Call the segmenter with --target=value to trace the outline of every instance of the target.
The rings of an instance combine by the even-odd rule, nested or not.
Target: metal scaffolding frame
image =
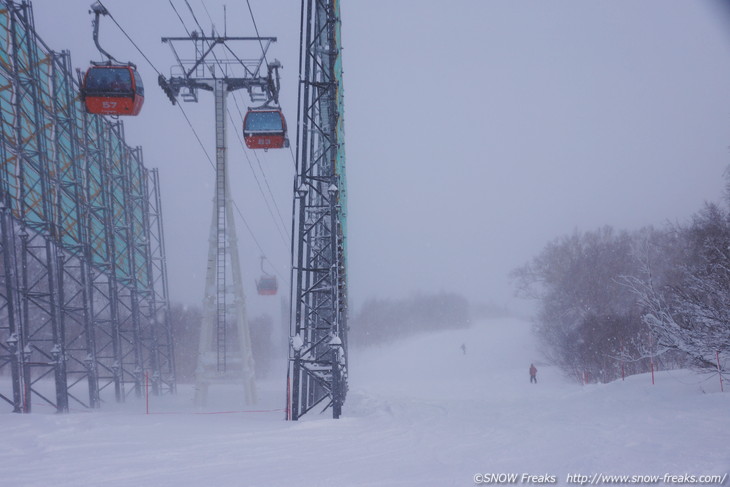
[[[301,17],[300,72],[297,144],[297,177],[295,182],[293,211],[292,290],[291,342],[289,360],[287,419],[296,420],[319,405],[324,405],[323,411],[331,407],[334,419],[340,416],[347,390],[347,317],[346,238],[347,191],[345,174],[344,119],[339,4],[338,0],[303,0]]]
[[[172,334],[170,324],[158,173],[144,167],[141,149],[126,146],[122,123],[86,113],[79,98],[68,52],[53,52],[35,33],[31,3],[0,0],[0,252],[0,404],[9,403],[14,412],[30,412],[37,399],[63,413],[73,404],[96,409],[105,398],[104,391],[113,389],[116,401],[122,402],[131,392],[141,396],[145,373],[149,373],[154,393],[175,392],[175,384]]]

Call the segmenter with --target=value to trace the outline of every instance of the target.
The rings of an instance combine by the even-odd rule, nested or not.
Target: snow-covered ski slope
[[[723,475],[730,471],[730,392],[720,393],[717,377],[699,376],[687,371],[658,372],[654,387],[648,374],[610,384],[583,386],[568,381],[555,369],[541,363],[527,322],[516,320],[484,321],[467,330],[441,332],[400,341],[379,349],[351,350],[351,389],[341,420],[312,414],[295,423],[283,421],[284,380],[261,384],[258,412],[234,412],[246,409],[233,388],[211,387],[212,402],[204,412],[192,406],[192,389],[182,385],[177,397],[151,398],[152,413],[175,413],[146,415],[144,400],[130,399],[125,405],[107,404],[99,411],[55,415],[39,407],[31,415],[0,414],[0,485],[23,487],[103,487],[384,486],[476,486],[489,474],[518,475],[517,484],[526,483],[525,473],[562,485],[593,475],[661,476],[656,485],[666,484],[663,475]],[[529,363],[537,363],[539,384],[529,384]],[[224,411],[228,414],[193,414]]]

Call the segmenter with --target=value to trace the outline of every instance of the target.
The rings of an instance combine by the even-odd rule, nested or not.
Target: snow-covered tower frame
[[[292,274],[292,308],[288,406],[288,419],[296,420],[314,408],[321,407],[323,411],[331,406],[334,419],[340,416],[347,390],[347,323],[346,206],[347,198],[343,117],[343,96],[339,0],[302,0],[300,51],[300,80],[298,100],[297,173],[294,188]]]
[[[142,394],[147,372],[155,393],[175,391],[173,346],[170,325],[158,174],[143,165],[141,149],[125,145],[123,124],[84,112],[68,52],[54,52],[36,35],[30,3],[0,0],[0,374],[11,379],[0,381],[0,406],[7,403],[14,412],[30,412],[36,403],[53,407],[59,412],[67,411],[71,405],[98,408],[106,391],[112,391],[117,401],[123,401],[129,393]]]

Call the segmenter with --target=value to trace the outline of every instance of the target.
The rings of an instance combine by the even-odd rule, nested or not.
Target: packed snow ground
[[[516,320],[484,321],[467,330],[443,332],[412,338],[377,349],[351,350],[350,392],[341,420],[312,414],[297,422],[283,422],[284,379],[260,384],[257,412],[232,412],[246,409],[235,388],[212,387],[210,406],[204,411],[194,409],[191,388],[182,384],[176,397],[151,398],[151,414],[146,416],[144,400],[130,399],[125,405],[105,404],[101,410],[57,415],[38,407],[29,416],[0,412],[0,485],[23,487],[103,487],[396,486],[474,486],[476,474],[533,474],[566,485],[569,474],[665,475],[724,475],[730,471],[730,392],[720,393],[717,377],[697,375],[687,371],[659,372],[654,387],[648,374],[610,384],[582,386],[566,380],[556,369],[542,364],[527,322]],[[533,360],[538,366],[538,385],[529,384],[528,367]]]

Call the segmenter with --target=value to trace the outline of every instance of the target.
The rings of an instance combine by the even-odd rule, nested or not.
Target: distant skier
[[[463,353],[463,355],[466,355],[466,345],[463,343],[460,348],[461,348],[461,349]]]
[[[530,382],[533,383],[537,383],[537,379],[536,376],[537,372],[537,368],[533,365],[535,364],[531,364],[529,371],[530,373]]]

